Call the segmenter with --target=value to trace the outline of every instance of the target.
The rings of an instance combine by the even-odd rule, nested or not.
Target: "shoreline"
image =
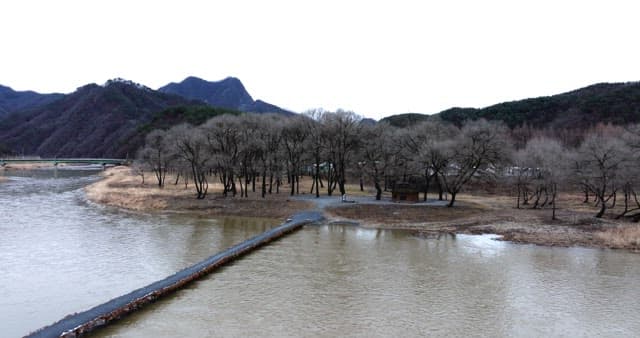
[[[202,200],[195,199],[192,183],[185,189],[183,182],[174,185],[169,178],[164,188],[160,189],[154,182],[155,177],[147,177],[146,185],[141,185],[141,177],[132,175],[127,167],[112,167],[101,173],[103,178],[91,184],[84,188],[87,199],[98,204],[141,212],[161,212],[190,213],[198,215],[215,216],[237,216],[285,219],[297,212],[307,210],[312,208],[309,202],[293,200],[283,192],[277,195],[272,195],[264,200],[257,198],[223,197],[215,193],[218,184],[210,184],[208,196]]]
[[[436,200],[411,204],[397,203],[387,200],[377,201],[370,195],[358,192],[347,196],[351,203],[342,203],[340,197],[323,195],[317,200],[313,194],[308,194],[308,187],[304,185],[305,194],[290,196],[286,187],[282,187],[279,194],[272,194],[263,199],[256,193],[250,193],[250,198],[230,197],[225,198],[221,196],[219,184],[210,184],[208,198],[198,201],[194,196],[191,185],[185,189],[182,183],[175,185],[168,178],[165,187],[161,189],[154,185],[154,178],[148,175],[146,184],[141,186],[141,178],[132,174],[127,167],[114,167],[102,173],[104,178],[84,188],[87,198],[95,203],[136,211],[153,212],[175,212],[214,216],[241,216],[286,219],[297,212],[308,210],[321,211],[329,224],[348,224],[373,229],[403,230],[412,232],[417,237],[430,238],[450,234],[495,234],[501,236],[500,240],[523,244],[564,247],[578,246],[596,248],[622,249],[640,253],[640,224],[605,218],[596,219],[590,209],[579,204],[570,205],[558,211],[558,221],[550,221],[550,210],[515,209],[509,196],[483,195],[460,195],[459,204],[452,208],[444,206],[445,202]]]

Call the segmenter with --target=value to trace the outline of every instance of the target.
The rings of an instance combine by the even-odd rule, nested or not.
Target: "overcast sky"
[[[515,1],[402,1],[132,1],[45,1],[3,1],[0,5],[0,83],[18,90],[35,90],[41,92],[70,92],[87,83],[102,83],[111,78],[121,77],[156,88],[192,75],[213,81],[232,76],[239,77],[253,97],[299,112],[312,108],[345,109],[376,119],[396,113],[434,113],[454,106],[481,107],[504,101],[559,93],[599,82],[640,81],[640,6],[637,1]]]

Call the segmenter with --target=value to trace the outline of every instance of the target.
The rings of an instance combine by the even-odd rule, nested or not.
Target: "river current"
[[[635,336],[640,330],[640,255],[621,251],[580,248],[549,248],[496,241],[493,236],[464,236],[422,239],[400,231],[368,230],[354,227],[320,225],[307,227],[247,256],[179,292],[96,332],[96,336],[148,337],[202,336],[360,336]],[[0,337],[16,337],[164,277],[276,224],[273,220],[227,218],[213,219],[183,215],[129,213],[88,203],[81,188],[99,178],[89,171],[27,171],[0,184]]]

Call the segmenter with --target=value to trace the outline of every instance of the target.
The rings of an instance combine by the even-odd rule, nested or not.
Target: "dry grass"
[[[557,246],[584,246],[626,249],[640,251],[640,225],[609,218],[599,219],[594,218],[596,210],[592,204],[583,204],[580,196],[567,194],[559,196],[558,203],[557,220],[551,220],[551,210],[516,209],[513,196],[475,193],[459,195],[457,204],[453,208],[421,204],[370,204],[365,201],[351,204],[329,203],[324,212],[330,221],[356,223],[364,227],[378,228],[409,229],[423,236],[445,233],[493,233],[502,235],[504,239],[515,242]],[[197,201],[192,184],[186,190],[183,184],[173,185],[174,178],[167,178],[166,188],[160,189],[155,184],[154,177],[147,175],[147,183],[142,186],[140,177],[134,175],[127,167],[115,167],[104,172],[105,179],[95,183],[86,188],[88,198],[95,202],[133,210],[188,212],[219,216],[245,216],[285,219],[297,211],[313,209],[313,199],[303,201],[289,198],[289,186],[283,185],[279,194],[273,194],[262,200],[259,193],[250,192],[248,198],[232,197],[223,198],[221,184],[210,184],[208,198]],[[375,192],[371,190],[359,191],[359,185],[347,185],[348,197],[374,196]],[[311,179],[305,178],[300,181],[300,191],[302,195],[310,195]],[[383,199],[390,200],[389,193],[384,193]]]
[[[625,225],[603,230],[595,234],[595,238],[603,244],[601,245],[611,248],[624,248],[636,251],[640,251],[640,225],[635,224],[633,225]]]
[[[193,185],[189,184],[187,188],[181,183],[174,185],[172,179],[168,177],[164,188],[160,188],[156,185],[153,177],[147,176],[145,185],[141,185],[141,178],[132,174],[128,167],[116,167],[108,170],[104,173],[105,179],[88,186],[85,190],[88,198],[94,202],[127,209],[141,211],[167,211],[182,212],[187,211],[210,215],[241,216],[275,218],[285,218],[298,211],[312,208],[309,202],[289,200],[287,194],[283,191],[278,194],[272,194],[263,200],[258,193],[249,192],[249,198],[231,197],[223,198],[221,194],[222,188],[220,184],[210,184],[207,198],[200,200],[196,199]]]
[[[360,220],[366,222],[390,224],[388,225],[422,222],[435,222],[450,221],[478,216],[486,209],[478,205],[467,203],[465,205],[453,208],[449,208],[442,206],[418,205],[401,204],[383,205],[358,204],[347,206],[339,206],[327,208],[327,212],[332,216]]]

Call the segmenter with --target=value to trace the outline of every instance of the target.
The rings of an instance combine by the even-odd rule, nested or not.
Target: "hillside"
[[[188,98],[202,101],[214,107],[217,107],[236,110],[244,112],[265,113],[280,113],[290,115],[292,113],[276,106],[260,100],[254,100],[239,79],[233,77],[229,77],[220,81],[211,82],[195,77],[189,77],[178,83],[171,83],[157,90],[161,92],[179,95]]]
[[[501,103],[480,109],[472,108],[452,108],[430,116],[439,117],[443,120],[452,122],[459,125],[466,119],[484,118],[490,120],[499,120],[503,121],[512,128],[525,124],[538,128],[567,129],[586,129],[598,123],[626,124],[640,122],[640,81],[629,83],[607,83],[597,84],[562,94]],[[403,127],[426,118],[430,115],[412,114],[392,115],[382,120],[397,126]]]
[[[167,130],[174,126],[184,123],[188,123],[192,125],[199,125],[214,117],[224,114],[229,114],[238,115],[243,113],[238,111],[229,109],[212,107],[207,105],[192,105],[188,106],[174,106],[161,111],[154,114],[148,122],[141,125],[136,130],[127,140],[126,145],[129,150],[129,154],[135,154],[135,150],[144,144],[145,136],[150,132],[157,129]]]
[[[31,91],[14,91],[12,88],[0,85],[0,119],[12,113],[36,108],[47,104],[63,97],[63,94],[42,94]]]
[[[44,106],[19,114],[14,114],[0,122],[0,145],[10,149],[17,153],[32,154],[48,157],[121,157],[132,156],[139,144],[130,142],[130,138],[135,134],[141,126],[151,121],[156,113],[172,106],[192,105],[197,103],[178,96],[161,93],[127,81],[115,80],[101,86],[94,84],[83,86],[76,91]]]
[[[430,115],[413,113],[408,113],[404,114],[400,114],[388,116],[378,121],[382,123],[387,123],[395,127],[401,128],[405,128],[428,119],[431,117]]]

